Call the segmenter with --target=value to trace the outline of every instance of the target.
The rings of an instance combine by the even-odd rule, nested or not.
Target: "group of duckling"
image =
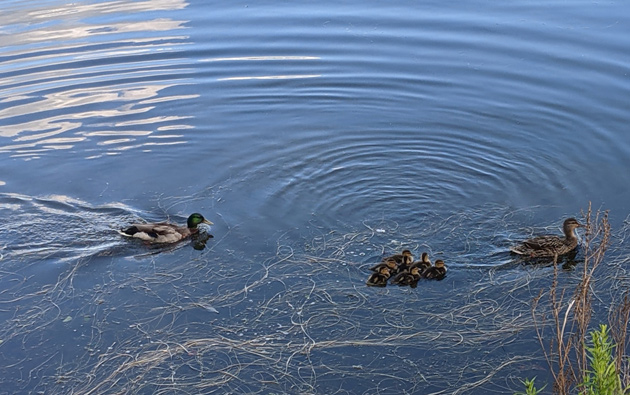
[[[382,262],[370,268],[373,272],[365,283],[369,286],[385,287],[388,283],[403,286],[415,287],[421,278],[441,280],[445,277],[447,269],[443,261],[438,259],[433,266],[426,252],[422,253],[420,261],[413,261],[413,256],[410,250],[405,250],[401,253],[384,258]],[[559,257],[573,252],[579,243],[575,230],[586,225],[580,223],[574,218],[568,218],[563,223],[563,229],[564,237],[553,235],[547,235],[537,236],[510,247],[510,251],[526,259],[551,258],[557,259]]]
[[[443,260],[439,259],[432,265],[428,253],[423,252],[420,260],[415,261],[412,252],[406,249],[400,254],[396,254],[385,258],[378,264],[370,268],[373,272],[365,283],[369,286],[385,287],[389,281],[393,285],[416,287],[420,279],[429,279],[442,280],[446,275],[447,269]]]

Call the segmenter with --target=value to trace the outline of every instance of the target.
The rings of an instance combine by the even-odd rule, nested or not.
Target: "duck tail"
[[[122,235],[122,236],[131,237],[140,231],[139,230],[136,226],[131,226],[130,228],[124,229],[119,230],[118,233]]]

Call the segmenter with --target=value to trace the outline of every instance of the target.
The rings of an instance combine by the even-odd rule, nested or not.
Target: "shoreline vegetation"
[[[609,223],[607,210],[593,212],[590,201],[588,209],[583,215],[586,225],[586,231],[582,245],[584,261],[580,277],[576,285],[560,286],[558,279],[559,271],[558,256],[554,258],[553,279],[549,288],[541,291],[532,301],[531,310],[535,325],[536,333],[549,368],[553,381],[537,389],[534,378],[522,380],[526,392],[516,393],[529,395],[541,393],[550,383],[553,393],[560,394],[630,394],[630,363],[626,348],[628,341],[628,324],[630,320],[630,301],[628,289],[623,290],[621,300],[610,302],[608,324],[592,323],[593,303],[597,269],[602,263],[611,240],[611,227]]]

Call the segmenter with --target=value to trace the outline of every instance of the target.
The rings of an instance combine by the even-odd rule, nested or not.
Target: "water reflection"
[[[157,103],[176,102],[197,98],[198,94],[183,93],[177,89],[188,84],[191,72],[186,57],[174,55],[158,58],[154,54],[178,53],[185,44],[189,44],[188,36],[174,36],[169,32],[185,29],[187,21],[154,16],[160,11],[178,10],[186,7],[187,3],[180,0],[162,1],[113,1],[94,4],[56,4],[49,7],[22,7],[0,15],[0,23],[9,34],[0,57],[0,121],[0,154],[7,153],[16,158],[37,159],[51,151],[76,149],[80,144],[91,142],[89,158],[95,158],[135,148],[149,150],[154,146],[181,144],[187,142],[183,134],[162,134],[165,130],[194,128],[184,121],[190,117],[156,114]],[[121,13],[125,21],[105,19],[105,15]],[[129,18],[138,12],[141,18]],[[148,140],[159,137],[159,142]],[[133,37],[140,32],[142,37]]]
[[[249,76],[235,77],[219,78],[218,81],[232,81],[237,80],[235,81],[244,80],[268,80],[287,79],[291,79],[312,78],[321,77],[321,75],[278,75],[276,76]]]

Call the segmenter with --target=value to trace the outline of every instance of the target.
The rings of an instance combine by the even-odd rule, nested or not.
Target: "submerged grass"
[[[560,394],[624,394],[623,384],[629,381],[627,365],[628,357],[626,349],[630,316],[630,301],[628,297],[628,283],[623,284],[621,290],[623,296],[618,303],[615,293],[607,304],[596,295],[597,282],[603,283],[611,278],[610,273],[597,269],[602,265],[613,236],[606,211],[593,213],[589,203],[588,211],[584,215],[586,223],[586,232],[582,246],[584,253],[584,261],[575,284],[563,285],[559,283],[557,257],[554,261],[554,271],[553,280],[547,293],[543,291],[533,300],[532,314],[536,323],[536,329],[541,346],[553,377],[553,392]],[[591,329],[591,323],[594,310],[594,299],[610,311],[609,320],[614,341],[609,337],[609,326],[600,325],[599,329]],[[545,330],[551,331],[550,343],[546,343]],[[545,321],[551,316],[550,325]],[[615,288],[612,292],[619,292],[620,288]],[[590,335],[592,345],[587,344]]]
[[[534,291],[548,282],[549,269],[524,267],[514,270],[499,269],[500,263],[482,270],[478,264],[459,263],[453,256],[476,258],[471,252],[483,245],[493,250],[503,246],[493,240],[504,240],[499,231],[462,230],[465,223],[478,223],[472,211],[424,226],[422,231],[400,229],[397,223],[383,221],[346,233],[314,231],[297,247],[294,236],[280,239],[271,254],[250,255],[225,245],[219,237],[212,250],[201,253],[183,248],[174,253],[151,255],[134,262],[114,257],[83,258],[59,275],[55,284],[33,284],[24,274],[20,284],[0,293],[0,312],[9,318],[0,324],[0,352],[9,357],[2,377],[20,377],[8,382],[18,391],[44,391],[48,393],[275,393],[473,393],[477,391],[510,392],[522,371],[543,370],[540,355],[531,353],[535,323],[529,304]],[[369,264],[382,255],[407,247],[417,253],[427,248],[419,241],[439,239],[465,247],[452,255],[442,254],[450,266],[448,278],[439,282],[424,282],[415,289],[403,287],[369,288],[364,285]],[[2,278],[21,278],[18,269]],[[441,250],[435,242],[432,255],[439,255]],[[490,253],[492,259],[501,260],[507,257]]]

